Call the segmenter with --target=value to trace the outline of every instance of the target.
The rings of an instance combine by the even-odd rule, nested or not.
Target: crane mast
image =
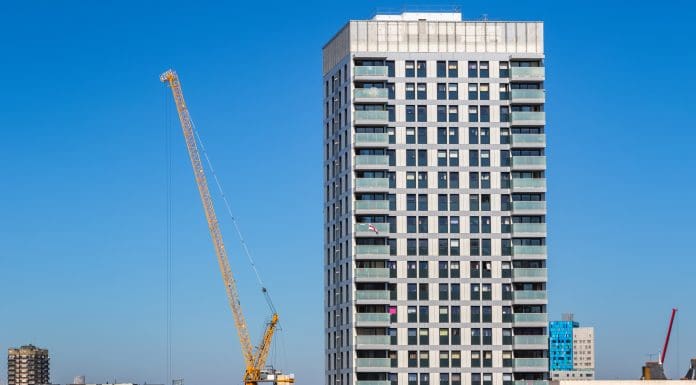
[[[225,287],[229,304],[232,312],[246,366],[244,381],[245,385],[255,385],[260,382],[271,382],[275,384],[285,384],[294,383],[294,377],[282,374],[274,370],[264,370],[273,335],[277,327],[279,317],[275,311],[267,326],[260,344],[255,350],[252,345],[247,326],[242,310],[235,280],[229,262],[207,181],[194,135],[193,126],[184,98],[180,82],[176,73],[170,69],[163,73],[160,77],[161,82],[168,83],[172,91],[184,137],[207,222]]]

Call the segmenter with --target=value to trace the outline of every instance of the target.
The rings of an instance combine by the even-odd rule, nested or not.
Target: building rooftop
[[[378,14],[373,17],[373,20],[386,21],[462,21],[462,16],[461,12],[405,12],[398,14]]]

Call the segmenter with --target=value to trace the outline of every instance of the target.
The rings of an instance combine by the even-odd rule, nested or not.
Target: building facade
[[[38,348],[32,345],[28,345],[18,348],[12,348],[8,349],[8,385],[25,385],[50,384],[49,361],[49,357],[48,350]]]
[[[378,15],[372,20],[350,21],[323,47],[323,114],[325,242],[325,384],[376,385],[499,385],[530,384],[548,379],[548,342],[546,304],[546,211],[543,23],[537,22],[462,22],[460,13],[405,13],[398,15]]]
[[[550,375],[553,380],[595,380],[594,334],[594,328],[590,327],[580,327],[579,323],[574,321],[571,315],[564,315],[563,321],[553,321],[549,323],[549,339]]]

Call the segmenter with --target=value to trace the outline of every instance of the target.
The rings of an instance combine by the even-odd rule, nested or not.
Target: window
[[[438,278],[448,278],[449,274],[448,267],[448,263],[445,261],[439,261],[438,264]]]
[[[458,166],[459,164],[459,154],[458,150],[450,150],[449,153],[449,166]]]
[[[451,100],[457,100],[458,98],[458,84],[456,83],[449,83],[448,86],[448,98]]]
[[[407,286],[407,299],[410,300],[417,300],[417,285],[414,283],[408,283]]]
[[[417,90],[417,99],[422,100],[428,99],[427,98],[427,91],[426,84],[424,83],[419,83],[418,82],[416,92]]]
[[[439,300],[447,300],[449,299],[448,284],[444,283],[440,283],[442,284],[439,284]]]
[[[427,172],[419,172],[418,175],[418,188],[426,188],[428,187]]]
[[[459,188],[459,173],[457,172],[450,172],[449,175],[450,182],[449,185],[450,188]]]
[[[417,76],[420,77],[426,77],[426,62],[424,61],[417,61],[416,66]]]
[[[456,61],[449,61],[448,64],[448,75],[450,78],[454,78],[458,77],[458,62]]]
[[[416,195],[414,194],[407,194],[406,199],[407,209],[408,211],[412,211],[416,210]]]
[[[480,240],[476,239],[470,239],[470,255],[473,256],[479,256],[480,254]]]
[[[413,105],[407,105],[405,107],[406,121],[409,122],[415,122],[416,118],[415,110],[415,106]]]
[[[501,78],[505,78],[509,77],[509,63],[505,61],[499,63],[499,77]]]
[[[489,167],[490,165],[490,151],[488,150],[481,150],[480,154],[481,156],[481,160],[480,165],[483,167]]]
[[[447,120],[447,111],[446,106],[439,105],[438,107],[437,105],[437,121],[440,122],[446,122]]]
[[[478,128],[474,127],[470,127],[469,130],[469,144],[478,144],[479,141],[478,136]]]
[[[427,107],[424,105],[419,105],[417,108],[417,118],[418,122],[426,122],[427,120]]]
[[[452,144],[458,144],[459,142],[458,138],[459,138],[458,132],[458,128],[456,127],[450,127],[449,130],[449,143]]]
[[[473,189],[478,188],[479,188],[479,173],[477,172],[470,172],[469,175],[469,188]],[[407,175],[408,177],[408,172]]]
[[[500,106],[500,121],[503,122],[510,122],[510,110],[508,106]]]
[[[476,106],[469,106],[468,110],[469,112],[469,122],[478,122],[478,107]]]
[[[438,150],[437,155],[438,160],[437,165],[440,166],[447,166],[447,151],[445,150]]]
[[[421,328],[419,331],[419,343],[422,345],[429,345],[429,329],[425,328]]]
[[[477,62],[475,61],[469,61],[468,64],[468,77],[473,78],[478,77],[478,69]]]
[[[427,150],[418,150],[418,166],[427,166]]]
[[[442,127],[438,127],[437,132],[437,144],[447,144],[447,132],[446,128]]]
[[[451,233],[459,233],[460,229],[459,222],[459,217],[457,216],[451,216],[449,219],[450,234]]]
[[[449,322],[449,311],[447,307],[448,306],[440,306],[439,309],[439,322]]]
[[[468,86],[468,99],[471,100],[477,100],[478,98],[478,85],[475,83],[470,83]]]
[[[445,172],[438,172],[438,188],[447,188],[447,173]]]
[[[490,107],[488,106],[481,106],[480,109],[480,113],[481,113],[480,117],[480,121],[483,122],[490,122]]]
[[[410,100],[416,99],[415,98],[415,84],[413,83],[406,83],[405,86],[405,99]]]
[[[416,217],[414,216],[408,216],[407,219],[407,233],[415,233],[416,231]]]
[[[441,256],[447,256],[449,251],[448,248],[448,243],[446,239],[439,239],[438,242],[438,255]]]
[[[413,328],[409,328],[407,331],[407,341],[408,345],[416,345],[417,343],[417,329]]]
[[[416,166],[416,151],[414,150],[406,150],[406,166]]]
[[[439,367],[441,368],[445,368],[449,367],[449,352],[447,351],[440,351],[439,356]]]
[[[429,321],[429,314],[428,307],[426,306],[420,306],[419,309],[419,322],[424,323],[430,322]]]
[[[490,184],[490,173],[488,172],[482,172],[481,175],[481,188],[485,189],[489,189],[491,187]]]
[[[480,345],[481,343],[481,329],[476,328],[472,328],[471,331],[471,344],[474,345]]]
[[[453,211],[458,211],[459,209],[459,195],[457,194],[450,194],[449,198],[450,210]]]
[[[451,239],[450,242],[450,255],[455,256],[459,256],[460,254],[460,246],[459,239]]]
[[[490,99],[489,88],[489,84],[485,83],[484,83],[480,85],[480,100],[488,100]]]
[[[419,239],[418,242],[418,255],[421,256],[427,256],[429,253],[428,244],[428,240],[426,239]]]
[[[445,328],[441,328],[440,330],[439,328],[439,344],[442,345],[449,345],[450,338],[449,337],[449,329]]]
[[[477,150],[470,150],[469,153],[469,166],[472,167],[479,166],[479,151]]]
[[[489,76],[489,62],[485,61],[481,61],[483,62],[480,62],[480,67],[479,77],[482,78],[488,78]]]
[[[437,74],[436,72],[437,77],[445,77],[446,75],[446,62],[444,61],[437,61],[436,66],[437,70]]]
[[[438,210],[441,211],[447,211],[448,209],[447,195],[445,194],[439,194],[438,197]]]
[[[419,216],[418,219],[418,232],[421,233],[427,233],[428,231],[428,217],[426,216]]]
[[[409,188],[415,188],[416,186],[416,176],[414,172],[407,172],[406,175],[406,187]]]
[[[417,311],[415,306],[408,306],[407,309],[407,322],[417,322]]]
[[[509,85],[507,84],[500,84],[499,87],[500,96],[499,99],[502,100],[509,100],[510,98]]]
[[[437,86],[437,99],[440,100],[446,100],[447,98],[447,88],[445,83],[438,83]]]
[[[481,219],[481,232],[484,233],[491,233],[491,217],[489,216],[482,216]]]
[[[418,127],[418,144],[427,144],[427,128],[425,127]]]
[[[476,194],[471,194],[469,198],[469,210],[472,211],[479,211],[479,196]]]
[[[448,107],[448,118],[450,122],[457,122],[459,121],[458,112],[458,106],[454,105]]]
[[[428,198],[427,194],[419,194],[418,197],[418,210],[423,211],[427,211],[428,209]]]
[[[490,129],[487,127],[481,127],[480,130],[480,143],[483,144],[490,144]]]
[[[414,61],[406,61],[405,64],[405,77],[415,77],[415,65]]]
[[[416,278],[417,276],[417,266],[415,261],[407,261],[407,278]]]

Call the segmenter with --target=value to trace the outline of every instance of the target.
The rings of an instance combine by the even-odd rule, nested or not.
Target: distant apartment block
[[[562,321],[553,321],[549,323],[549,343],[550,371],[551,379],[556,380],[594,380],[595,374],[594,339],[594,328],[590,327],[580,327],[578,322],[574,321],[571,314],[565,314]]]
[[[377,15],[371,20],[350,21],[323,47],[323,143],[324,159],[325,385],[539,385],[548,382],[548,343],[546,245],[546,159],[543,22],[462,21],[460,12]]]
[[[18,348],[12,348],[8,349],[8,385],[27,385],[50,384],[49,363],[49,355],[48,350],[38,348],[32,345],[28,345]]]

